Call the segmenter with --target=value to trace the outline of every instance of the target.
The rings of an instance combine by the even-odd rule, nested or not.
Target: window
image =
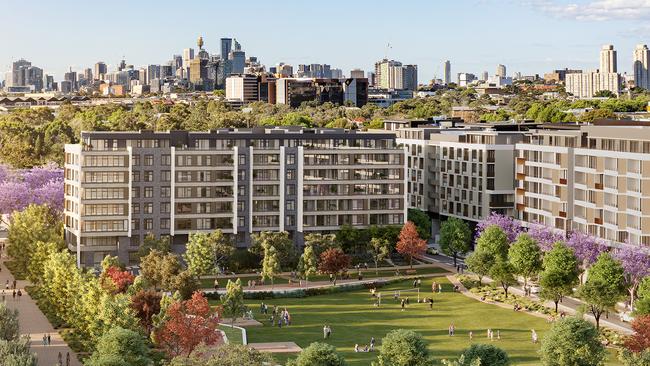
[[[144,165],[147,166],[153,166],[154,159],[153,156],[154,155],[148,154],[146,156],[145,154]]]
[[[140,205],[138,203],[134,203],[133,205],[132,203],[132,213],[135,214],[139,214],[140,212]]]
[[[153,219],[145,219],[144,222],[144,229],[147,230],[152,230],[153,228]]]
[[[145,203],[144,206],[144,213],[147,214],[152,214],[153,212],[153,203]]]
[[[238,201],[237,208],[238,206],[238,212],[243,212],[245,208],[245,204],[244,201]]]
[[[286,218],[286,225],[289,226],[295,226],[295,216],[293,215],[287,215]]]
[[[295,180],[295,169],[287,169],[287,180]]]
[[[295,201],[293,200],[290,200],[286,201],[286,209],[290,211],[296,210],[295,209]]]
[[[295,163],[295,154],[288,154],[287,157],[286,161],[287,165],[294,165]]]
[[[134,198],[139,198],[140,194],[140,188],[132,188],[131,196]]]
[[[144,197],[147,198],[152,198],[153,196],[153,187],[145,187],[144,190]]]
[[[170,182],[171,180],[171,173],[169,170],[165,170],[161,172],[161,181],[164,182]]]
[[[162,155],[161,160],[161,165],[164,166],[170,166],[171,164],[171,156],[169,155]]]
[[[134,220],[136,219],[132,220],[131,221],[131,226],[132,230],[139,230],[140,222],[140,220]]]
[[[169,202],[165,202],[160,204],[160,209],[161,213],[170,213],[170,204]]]
[[[244,196],[245,194],[245,187],[244,185],[240,185],[238,188],[238,195],[240,196]]]
[[[171,188],[169,187],[161,187],[160,196],[162,198],[169,198],[171,194]]]
[[[238,226],[241,227],[245,226],[245,220],[243,216],[239,216],[238,219]]]
[[[139,166],[140,164],[140,155],[133,155],[132,158],[132,165],[135,166]]]
[[[238,164],[241,165],[245,165],[246,163],[246,156],[242,154],[239,155],[239,160]]]
[[[140,180],[140,172],[138,171],[133,171],[132,174],[132,181],[135,182],[139,182]]]
[[[170,219],[168,218],[161,218],[160,221],[160,229],[170,229]]]
[[[290,184],[285,188],[287,188],[286,193],[288,195],[295,195],[296,193],[296,186],[294,184]]]
[[[153,171],[145,171],[144,174],[144,182],[152,182],[153,180]]]

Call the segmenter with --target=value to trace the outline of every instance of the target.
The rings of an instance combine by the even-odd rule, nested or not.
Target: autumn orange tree
[[[147,332],[147,334],[151,333],[153,316],[159,313],[161,309],[160,303],[162,296],[157,292],[150,290],[140,290],[131,297],[131,307],[135,312],[135,314],[140,321],[140,323]]]
[[[174,302],[166,311],[167,320],[154,332],[154,338],[157,345],[164,349],[168,356],[173,357],[181,355],[188,356],[198,345],[203,344],[209,346],[222,342],[221,334],[217,330],[219,322],[219,314],[210,307],[203,293],[196,291],[189,300]]]
[[[334,275],[334,283],[336,283],[336,277],[339,273],[343,271],[349,267],[352,259],[339,248],[331,248],[321,253],[320,257],[319,270],[322,272],[329,274]]]
[[[412,260],[414,256],[423,254],[426,250],[426,240],[421,239],[413,222],[407,221],[400,232],[396,249],[404,257],[408,258],[411,269],[412,267]]]
[[[632,329],[634,330],[634,334],[626,338],[624,345],[627,349],[633,352],[638,353],[650,348],[650,315],[643,315],[645,316],[637,317],[632,323]]]
[[[119,293],[124,293],[128,288],[134,282],[135,276],[129,272],[122,270],[118,267],[114,266],[110,266],[102,273],[100,278],[100,282],[105,290],[114,294]]]

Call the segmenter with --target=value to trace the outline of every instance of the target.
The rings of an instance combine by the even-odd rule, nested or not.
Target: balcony
[[[516,180],[525,180],[526,174],[524,173],[517,173],[516,176]]]
[[[521,165],[525,164],[526,159],[521,157],[517,157],[519,158],[516,158],[516,164]]]
[[[567,179],[565,178],[560,178],[559,180],[559,184],[561,184],[566,185],[567,183]]]
[[[516,210],[519,211],[524,211],[524,210],[526,207],[526,205],[521,203],[517,203],[516,206]]]
[[[516,194],[519,195],[524,195],[526,191],[524,188],[516,188]]]
[[[603,190],[603,184],[601,183],[595,183],[595,189],[599,190]]]
[[[602,218],[594,218],[594,223],[600,225],[604,224],[603,223],[603,222]]]
[[[566,218],[567,217],[567,213],[564,211],[559,211],[559,217],[564,218]]]

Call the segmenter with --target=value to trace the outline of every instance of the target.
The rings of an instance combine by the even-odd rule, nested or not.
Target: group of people
[[[6,300],[5,295],[6,297],[5,291],[7,291],[11,290],[12,296],[13,300],[14,299],[15,301],[17,296],[19,301],[23,294],[21,289],[17,289],[17,281],[14,279],[11,284],[11,287],[10,284],[9,279],[7,279],[5,285],[5,289],[2,290],[2,301],[5,302]],[[4,245],[3,243],[2,246]]]
[[[326,324],[323,328],[323,337],[324,339],[328,339],[331,337],[332,331],[331,327],[330,326]]]
[[[375,338],[373,337],[371,337],[370,343],[371,344],[360,347],[358,344],[355,344],[354,348],[354,352],[358,353],[359,352],[369,352],[374,351],[375,343]]]
[[[272,327],[276,325],[281,329],[283,325],[288,327],[291,323],[291,316],[289,312],[286,308],[280,311],[277,306],[274,306],[272,313],[269,319]],[[260,310],[262,314],[268,314],[268,307],[265,303],[261,303]]]
[[[57,366],[63,366],[63,359],[62,354],[60,351],[58,354],[58,361]],[[69,352],[66,352],[66,357],[65,366],[70,366],[70,356]]]
[[[42,342],[44,346],[48,346],[51,345],[51,337],[49,333],[48,334],[44,334],[42,338]]]

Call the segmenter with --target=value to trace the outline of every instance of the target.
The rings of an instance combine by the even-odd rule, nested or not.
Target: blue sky
[[[650,17],[650,0],[520,0],[337,0],[312,2],[294,0],[202,1],[134,0],[130,1],[34,0],[28,1],[0,0],[0,73],[8,70],[13,59],[26,58],[58,79],[68,67],[80,70],[102,59],[113,69],[124,55],[128,63],[138,66],[163,63],[187,47],[195,47],[197,37],[202,34],[207,51],[217,53],[219,38],[226,36],[237,38],[248,55],[255,55],[267,66],[281,61],[295,65],[302,63],[328,63],[347,72],[352,68],[371,69],[375,61],[384,57],[387,43],[392,45],[387,54],[389,58],[418,65],[420,82],[442,75],[442,62],[448,58],[452,63],[452,72],[494,72],[497,64],[502,63],[508,67],[508,73],[541,74],[555,68],[571,67],[593,69],[598,67],[598,52],[602,44],[613,43],[618,51],[619,71],[631,71],[632,48],[638,43],[650,43],[650,25],[642,20]]]

